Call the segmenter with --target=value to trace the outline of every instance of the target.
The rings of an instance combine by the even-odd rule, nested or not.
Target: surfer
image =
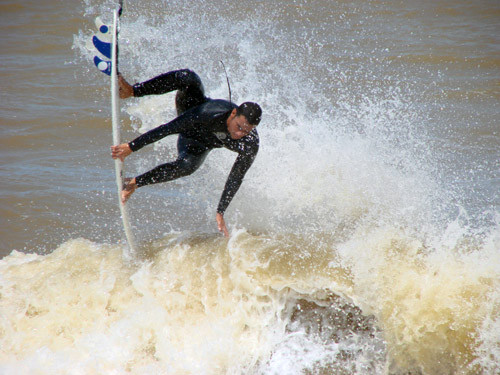
[[[211,99],[205,96],[204,89],[200,78],[195,72],[186,69],[165,73],[149,80],[132,86],[120,75],[118,77],[120,98],[139,97],[150,95],[158,95],[177,90],[175,101],[178,117],[143,134],[130,142],[111,147],[113,159],[123,160],[132,153],[169,135],[178,134],[178,156],[175,161],[160,165],[145,173],[131,179],[127,179],[121,195],[122,202],[126,202],[138,187],[169,181],[189,175],[198,169],[212,149],[224,147],[238,154],[228,177],[216,211],[216,220],[219,231],[228,237],[229,233],[224,220],[224,212],[238,190],[246,173],[255,159],[259,146],[259,138],[256,128],[261,119],[262,109],[257,103],[245,102],[239,106],[229,101]]]

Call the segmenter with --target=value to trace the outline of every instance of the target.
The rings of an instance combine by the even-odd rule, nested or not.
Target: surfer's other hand
[[[126,157],[132,153],[132,151],[128,143],[124,143],[119,145],[113,146],[111,146],[111,155],[113,159],[119,159],[123,162]]]
[[[118,73],[119,96],[121,99],[125,99],[134,96],[133,87],[125,80],[121,74],[122,73]]]
[[[217,226],[218,224],[218,229],[225,237],[229,237],[229,233],[225,223],[225,221],[222,214],[218,213],[216,215]]]

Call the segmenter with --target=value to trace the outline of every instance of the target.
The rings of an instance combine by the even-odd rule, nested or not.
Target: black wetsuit
[[[238,106],[226,100],[215,100],[205,97],[201,81],[197,74],[189,70],[180,70],[163,74],[148,81],[134,85],[134,96],[157,95],[176,90],[176,106],[178,117],[170,122],[153,129],[133,140],[129,145],[132,151],[136,151],[147,145],[172,134],[179,134],[177,145],[178,151],[178,158],[173,162],[161,165],[137,177],[136,182],[138,187],[150,184],[170,181],[191,174],[200,166],[211,149],[224,147],[239,154],[238,155],[229,175],[216,212],[223,214],[240,186],[258,151],[259,145],[259,139],[256,129],[246,136],[237,140],[232,139],[227,129],[227,120],[232,110]]]

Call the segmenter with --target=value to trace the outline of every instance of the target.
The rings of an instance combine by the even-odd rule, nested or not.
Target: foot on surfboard
[[[120,99],[125,99],[133,96],[133,86],[128,83],[123,77],[120,72],[119,74],[118,72],[118,77],[119,95]]]
[[[130,197],[135,191],[137,188],[137,186],[134,179],[130,178],[125,178],[124,180],[124,184],[123,189],[121,193],[121,199],[123,204],[125,204]],[[134,180],[134,182],[131,181]]]

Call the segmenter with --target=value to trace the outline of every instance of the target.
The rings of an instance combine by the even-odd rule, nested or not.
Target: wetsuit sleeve
[[[143,134],[132,141],[128,144],[130,148],[134,152],[169,135],[184,132],[195,129],[197,123],[199,118],[199,112],[196,107],[195,109],[184,113],[168,123],[159,126]]]
[[[226,182],[225,187],[218,205],[217,212],[223,215],[228,206],[241,185],[244,177],[246,173],[251,166],[258,152],[258,142],[240,153],[239,154],[233,166]]]
[[[190,95],[205,97],[202,83],[200,77],[191,70],[185,69],[165,73],[144,82],[135,84],[133,87],[134,97],[140,97],[148,95],[159,95],[178,90],[186,90],[191,91]]]

